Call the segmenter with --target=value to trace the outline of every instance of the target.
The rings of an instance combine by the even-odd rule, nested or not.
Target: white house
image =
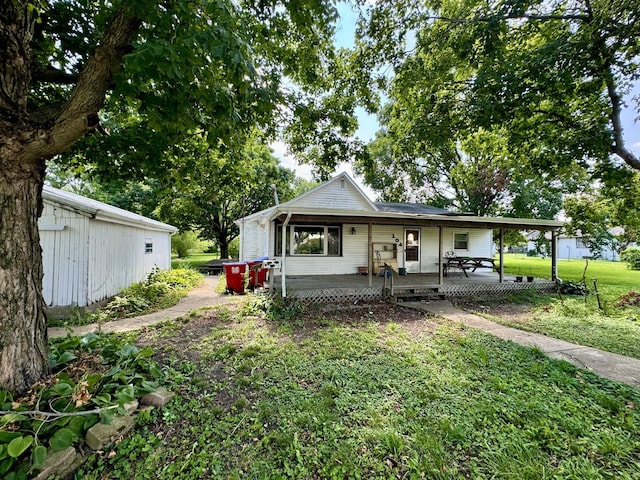
[[[576,235],[569,235],[562,233],[557,236],[557,253],[558,259],[578,259],[593,258],[592,252],[583,240],[583,238],[580,234]],[[609,247],[603,248],[599,258],[606,260],[619,261],[619,256],[616,250]],[[536,240],[539,236],[539,232],[530,232],[526,235],[527,239],[527,251],[537,252]],[[618,230],[613,230],[612,234],[620,234]],[[551,235],[547,234],[545,236],[547,240],[551,239]]]
[[[48,307],[88,306],[113,296],[122,289],[142,280],[156,267],[163,269],[170,269],[171,235],[177,231],[175,227],[72,193],[45,186],[43,192],[44,209],[38,223],[42,250],[44,271],[43,286],[44,299]]]
[[[344,275],[366,270],[374,275],[379,264],[385,263],[401,274],[439,274],[441,283],[443,274],[442,258],[448,253],[458,257],[493,258],[494,249],[493,230],[532,228],[555,231],[562,226],[561,222],[546,220],[482,217],[460,214],[420,204],[396,204],[372,202],[347,174],[343,173],[292,200],[237,220],[240,230],[240,261],[248,261],[264,256],[281,261],[282,276],[317,275]]]

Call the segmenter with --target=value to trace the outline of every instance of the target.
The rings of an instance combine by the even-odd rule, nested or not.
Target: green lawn
[[[640,271],[629,270],[623,262],[598,261],[590,260],[587,269],[586,278],[590,293],[586,298],[573,296],[544,295],[527,298],[531,303],[530,315],[515,319],[488,315],[491,319],[503,324],[624,355],[640,358],[640,307],[632,305],[618,308],[615,304],[622,294],[634,289],[640,289]],[[512,274],[533,275],[539,278],[550,278],[550,259],[544,259],[521,256],[505,255],[505,272]],[[585,265],[583,260],[564,261],[558,263],[558,275],[565,281],[579,282],[582,278]],[[597,281],[602,309],[599,308],[592,281],[595,277]],[[491,303],[491,299],[484,299],[485,303]],[[515,301],[522,301],[521,296]]]
[[[160,411],[146,412],[138,421],[137,431],[118,444],[116,455],[96,454],[76,473],[76,478],[239,479],[389,479],[393,478],[466,479],[640,479],[640,393],[636,390],[579,370],[565,362],[548,359],[537,350],[521,347],[445,321],[425,318],[388,307],[387,322],[381,312],[362,310],[350,315],[360,318],[352,322],[325,312],[300,320],[269,322],[252,312],[246,317],[221,309],[208,313],[209,318],[195,318],[144,332],[137,342],[155,348],[179,397]]]
[[[601,260],[589,260],[586,275],[587,282],[591,285],[591,279],[597,279],[599,286],[603,286],[608,292],[620,294],[629,290],[640,288],[640,271],[629,270],[626,263]],[[505,272],[511,274],[532,275],[538,278],[551,278],[551,262],[549,258],[528,257],[521,255],[505,254],[504,258]],[[586,263],[586,260],[558,260],[558,276],[563,280],[576,282],[582,279]]]
[[[171,264],[171,268],[180,268],[191,267],[195,268],[202,264],[206,263],[212,260],[219,258],[219,254],[205,253],[198,253],[196,254],[192,254],[183,259],[178,259],[176,255],[172,255]]]

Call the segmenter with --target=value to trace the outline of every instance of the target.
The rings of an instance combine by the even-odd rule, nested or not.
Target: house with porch
[[[549,281],[518,282],[503,275],[502,248],[498,248],[498,259],[494,258],[495,251],[494,230],[500,247],[506,229],[550,231],[553,239],[563,222],[547,220],[471,216],[419,204],[384,203],[371,201],[345,172],[291,200],[237,220],[240,231],[240,261],[249,261],[261,257],[273,259],[272,265],[279,265],[270,272],[269,286],[285,296],[315,300],[344,300],[410,296],[453,296],[498,293],[524,288],[547,290],[555,288],[556,272],[555,255],[551,256]]]

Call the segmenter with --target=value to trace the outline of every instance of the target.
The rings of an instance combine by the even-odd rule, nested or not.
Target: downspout
[[[289,222],[293,213],[289,212],[282,226],[282,259],[281,264],[282,286],[282,297],[286,299],[286,237],[287,239],[286,230]]]

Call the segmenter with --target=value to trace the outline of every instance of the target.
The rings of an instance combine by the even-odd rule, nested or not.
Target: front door
[[[405,246],[404,250],[405,260],[405,266],[407,273],[420,273],[420,229],[405,229]]]

